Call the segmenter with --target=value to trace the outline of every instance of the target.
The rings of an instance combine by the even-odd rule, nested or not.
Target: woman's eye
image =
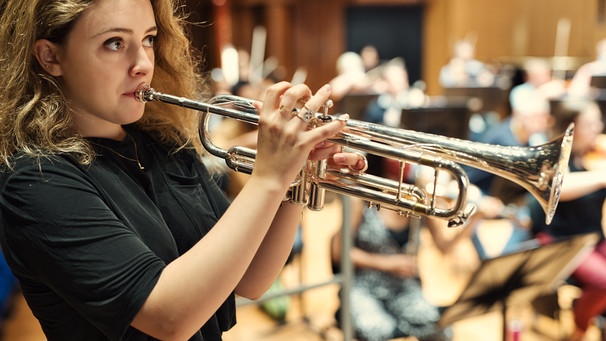
[[[149,36],[145,38],[144,42],[144,46],[149,47],[153,47],[154,43],[156,39],[156,36]]]
[[[111,39],[105,43],[105,46],[112,50],[117,51],[123,48],[124,45],[122,40],[120,39]]]

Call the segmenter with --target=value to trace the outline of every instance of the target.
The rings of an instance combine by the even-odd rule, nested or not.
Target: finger
[[[316,160],[329,159],[329,165],[336,162],[331,160],[333,156],[338,154],[342,152],[342,146],[331,142],[326,141],[322,141],[314,147],[310,154],[308,158],[310,160]]]
[[[311,91],[306,85],[302,84],[298,84],[286,90],[282,95],[279,106],[279,111],[283,118],[289,120],[296,116],[300,109],[299,109],[305,101],[311,97]]]
[[[314,128],[307,131],[303,133],[301,139],[301,143],[308,145],[316,145],[322,141],[335,136],[339,132],[346,126],[346,120],[335,120],[328,123]]]
[[[339,167],[346,167],[355,172],[364,172],[368,167],[368,162],[366,157],[362,154],[358,152],[351,153],[338,153],[333,155],[331,159],[334,166]]]
[[[282,97],[282,96],[288,89],[292,87],[291,83],[285,82],[279,82],[269,87],[266,91],[263,103],[264,103],[263,108],[269,108],[270,110],[274,110],[279,107]]]
[[[297,118],[298,116],[302,122],[307,124],[311,118],[315,117],[316,114],[319,110],[327,101],[331,93],[331,87],[327,84],[322,87],[310,98],[303,104],[300,110],[297,114]]]

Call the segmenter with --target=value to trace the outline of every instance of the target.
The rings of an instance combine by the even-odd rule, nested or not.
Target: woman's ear
[[[34,44],[34,53],[39,64],[46,72],[52,76],[59,76],[62,74],[60,66],[57,56],[58,50],[58,46],[48,40],[44,39],[38,39]]]

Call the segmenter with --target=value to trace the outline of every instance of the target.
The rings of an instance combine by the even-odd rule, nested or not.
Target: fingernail
[[[340,121],[346,122],[348,121],[350,117],[349,114],[343,114],[341,115],[336,119]]]
[[[332,156],[334,161],[338,163],[343,163],[347,161],[346,157],[344,155],[340,154],[335,154]]]
[[[324,91],[331,91],[331,87],[330,84],[326,84],[319,90]]]

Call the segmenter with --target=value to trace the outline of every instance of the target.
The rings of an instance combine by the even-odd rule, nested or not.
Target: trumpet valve
[[[324,117],[328,117],[329,115],[328,113],[329,109],[333,107],[334,106],[334,102],[333,101],[329,99],[324,104],[322,108],[323,108],[323,115]]]

